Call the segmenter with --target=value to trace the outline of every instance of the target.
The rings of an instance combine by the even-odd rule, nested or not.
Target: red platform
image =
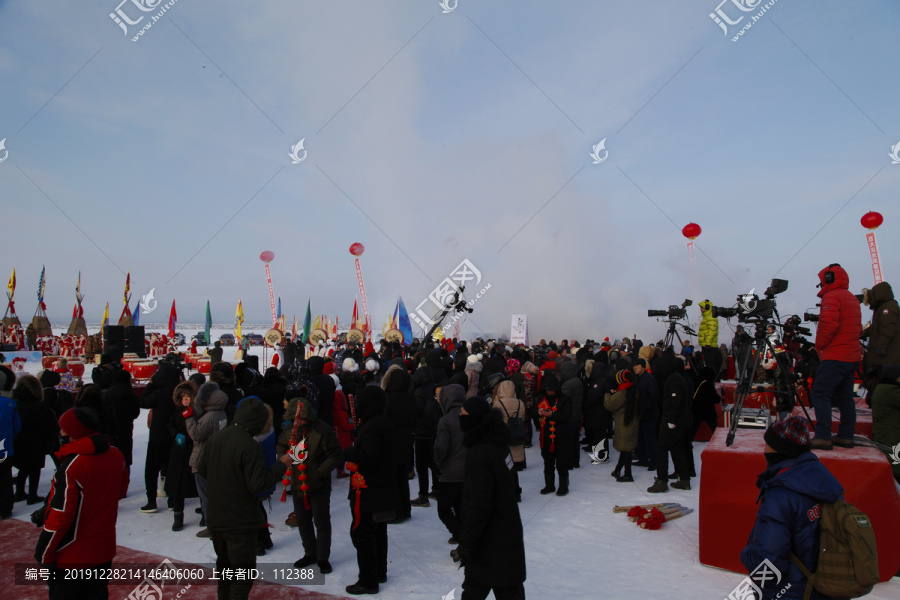
[[[756,517],[757,477],[765,468],[763,430],[738,429],[733,446],[725,447],[727,430],[719,428],[703,452],[699,503],[700,563],[743,573],[747,573],[740,561],[740,552],[745,546]],[[900,564],[900,500],[889,462],[881,452],[871,447],[860,447],[814,452],[845,489],[845,499],[867,514],[874,526],[878,548],[880,580],[887,581],[897,573]]]
[[[857,398],[856,401],[857,412],[856,416],[855,433],[858,435],[863,435],[869,439],[873,439],[873,426],[872,411],[865,402],[865,398]],[[832,434],[837,435],[840,420],[840,413],[835,407],[832,412]],[[813,422],[816,423],[815,413],[812,408],[808,408],[809,415]],[[802,414],[802,409],[799,407],[795,407],[792,414]]]

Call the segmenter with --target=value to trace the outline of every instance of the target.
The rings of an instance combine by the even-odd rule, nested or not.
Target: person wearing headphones
[[[860,340],[862,331],[861,320],[861,310],[859,301],[849,290],[849,276],[839,264],[833,263],[819,272],[821,309],[816,335],[815,348],[821,361],[816,373],[811,398],[816,416],[815,438],[810,441],[812,449],[831,450],[834,445],[852,449],[856,417],[856,409],[853,392],[854,375],[862,358]],[[840,409],[840,422],[837,435],[832,438],[832,404]]]

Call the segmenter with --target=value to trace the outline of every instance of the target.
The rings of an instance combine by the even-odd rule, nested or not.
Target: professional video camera
[[[819,321],[820,315],[815,313],[805,312],[803,316],[804,321],[807,322],[817,322]]]
[[[748,294],[737,296],[737,305],[733,307],[722,307],[712,306],[713,317],[720,317],[728,318],[736,316],[740,322],[757,321],[771,319],[776,310],[775,296],[787,290],[789,281],[780,279],[772,279],[769,287],[765,290],[763,299],[754,293],[755,287]]]
[[[671,305],[665,310],[648,310],[648,317],[665,317],[671,320],[678,320],[686,317],[686,307],[691,306],[693,302],[689,299],[685,299],[681,306],[675,305]]]

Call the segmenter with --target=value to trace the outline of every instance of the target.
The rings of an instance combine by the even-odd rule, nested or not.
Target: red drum
[[[128,372],[133,374],[133,366],[136,362],[140,362],[143,360],[134,356],[133,358],[123,358],[121,362],[124,370]]]
[[[53,368],[55,364],[60,357],[58,356],[42,356],[42,367],[45,369],[49,369]]]
[[[147,361],[145,362],[135,362],[132,366],[132,372],[135,379],[150,379],[156,371],[158,367],[157,363]]]
[[[201,358],[196,362],[198,372],[206,374],[209,374],[211,370],[211,360],[208,358]]]
[[[754,392],[747,395],[744,402],[744,408],[767,409],[771,412],[775,410],[776,406],[775,392],[764,391],[762,392]]]
[[[83,361],[68,361],[68,367],[70,371],[74,376],[79,378],[83,376],[85,371],[85,365]]]

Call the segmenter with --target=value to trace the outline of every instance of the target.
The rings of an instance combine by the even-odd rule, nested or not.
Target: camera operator
[[[867,301],[873,312],[872,322],[868,331],[869,341],[868,351],[866,357],[866,371],[877,371],[874,378],[879,379],[881,373],[881,367],[885,365],[900,365],[900,335],[897,330],[900,307],[895,299],[891,286],[886,282],[882,282],[875,285],[867,294]]]
[[[718,319],[713,315],[711,302],[707,299],[697,303],[701,311],[701,320],[698,332],[698,343],[701,347],[704,364],[713,369],[717,376],[722,371],[723,359],[721,352],[718,347]]]
[[[821,360],[816,373],[811,400],[815,410],[817,421],[811,448],[829,450],[835,445],[850,448],[854,445],[853,438],[856,419],[856,409],[853,393],[854,375],[861,359],[861,313],[859,300],[849,291],[849,276],[839,264],[834,263],[818,272],[820,290],[817,295],[821,300],[820,318],[816,334],[815,348]],[[837,435],[832,438],[832,404],[840,409],[840,423]]]

